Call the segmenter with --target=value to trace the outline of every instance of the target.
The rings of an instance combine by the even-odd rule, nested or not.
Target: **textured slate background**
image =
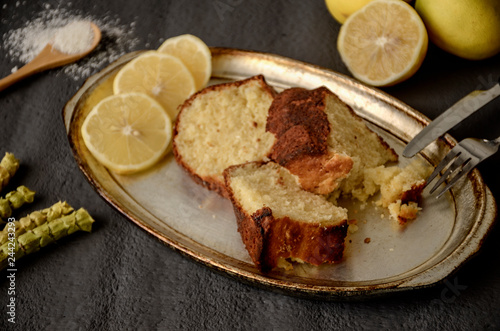
[[[75,81],[59,70],[53,70],[26,80],[0,94],[0,154],[11,151],[22,160],[22,167],[9,187],[24,184],[36,190],[39,195],[33,205],[23,209],[22,213],[45,207],[60,199],[88,209],[97,221],[92,234],[79,234],[18,261],[16,278],[17,330],[119,330],[190,329],[235,330],[413,329],[500,330],[500,234],[497,227],[486,240],[479,254],[445,282],[428,289],[355,303],[336,303],[297,298],[253,287],[215,272],[175,252],[127,220],[103,201],[87,182],[72,158],[61,117],[61,109],[85,79]],[[105,16],[119,18],[126,26],[136,21],[133,34],[139,41],[131,50],[157,48],[165,38],[185,33],[192,33],[202,38],[208,45],[239,48],[274,53],[326,67],[348,75],[336,49],[336,40],[340,25],[329,15],[323,1],[245,1],[241,0],[197,1],[124,0],[25,1],[1,0],[0,5],[0,36],[35,16],[48,5],[67,9],[71,12],[101,18]],[[473,89],[490,87],[500,75],[500,56],[478,62],[462,60],[447,54],[431,45],[422,69],[407,82],[384,90],[432,118]],[[498,100],[452,132],[457,139],[472,136],[491,138],[499,135]],[[500,198],[499,156],[495,156],[479,168],[496,197]],[[8,281],[4,270],[0,275],[0,330],[11,328],[6,313]],[[0,56],[0,76],[6,76],[16,64],[4,51]]]

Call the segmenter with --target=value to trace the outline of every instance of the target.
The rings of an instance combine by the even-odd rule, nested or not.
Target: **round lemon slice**
[[[84,121],[81,131],[84,142],[91,153],[98,161],[109,169],[120,174],[127,174],[143,170],[155,164],[167,151],[172,137],[172,128],[171,119],[161,105],[149,96],[139,93],[130,93],[110,96],[102,100],[93,108]]]
[[[211,75],[212,68],[211,63],[211,54],[210,50],[204,42],[199,38],[190,34],[186,34],[167,39],[158,49],[159,52],[172,55],[180,59],[186,66],[193,76],[195,82],[195,86],[197,90],[205,87],[208,82]]]
[[[158,101],[173,120],[178,112],[178,106],[184,102],[189,96],[195,92],[195,88],[194,79],[184,64],[177,58],[167,54],[163,54],[156,51],[148,51],[126,64],[118,73],[113,82],[113,90],[115,94],[137,92],[146,94]]]
[[[428,43],[428,37],[424,24],[415,10],[406,2],[398,0],[374,0],[348,18],[340,30],[337,43],[338,50],[343,61],[353,76],[361,81],[374,86],[390,86],[405,80],[413,75],[421,65],[426,54]]]

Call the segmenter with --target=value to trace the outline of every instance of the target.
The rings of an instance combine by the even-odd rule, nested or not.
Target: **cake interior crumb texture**
[[[417,159],[413,161],[403,168],[396,166],[388,166],[390,167],[381,166],[364,170],[364,183],[365,191],[370,194],[380,191],[380,199],[376,201],[376,204],[388,209],[392,219],[396,220],[400,225],[404,225],[410,220],[415,219],[420,209],[419,205],[422,191],[425,184],[425,179],[429,176],[433,169],[432,167]]]
[[[380,190],[381,196],[380,200],[376,202],[383,207],[387,207],[392,203],[401,198],[402,193],[410,191],[415,187],[425,183],[425,179],[429,176],[432,169],[431,167],[426,165],[420,160],[415,160],[403,168],[396,166],[388,166],[390,167],[381,166],[373,168],[369,168],[364,171],[364,184],[367,192],[375,192]]]
[[[197,96],[188,101],[187,107],[181,112],[175,139],[175,143],[178,154],[182,155],[182,161],[190,167],[193,172],[202,177],[211,177],[223,183],[223,170],[232,165],[253,161],[263,160],[267,155],[274,141],[274,136],[264,131],[269,107],[274,97],[261,79],[250,79],[240,85],[230,85],[208,88]]]
[[[397,154],[375,133],[369,129],[360,117],[355,114],[351,108],[341,101],[338,97],[333,94],[327,94],[325,111],[326,111],[331,128],[330,134],[328,138],[328,144],[331,149],[338,153],[345,154],[351,157],[353,165],[348,177],[342,183],[340,187],[341,193],[345,195],[351,195],[361,201],[365,201],[369,196],[364,192],[363,181],[365,169],[379,166],[393,161],[397,161]]]
[[[261,166],[259,163],[251,163],[241,167],[234,168],[231,174],[230,184],[235,199],[241,204],[242,208],[251,214],[265,207],[271,208],[274,217],[278,219],[286,217],[303,222],[318,223],[322,225],[334,225],[348,218],[346,209],[336,206],[330,202],[323,196],[314,194],[303,190],[298,183],[296,176],[292,175],[286,168],[282,167],[275,163],[270,162]]]

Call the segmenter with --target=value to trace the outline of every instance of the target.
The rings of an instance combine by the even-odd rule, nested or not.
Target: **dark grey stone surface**
[[[93,234],[77,234],[18,261],[16,277],[16,325],[7,322],[8,281],[6,271],[0,272],[0,329],[37,330],[165,330],[189,329],[228,330],[369,330],[376,329],[399,330],[500,330],[500,234],[497,227],[485,241],[480,253],[446,281],[431,288],[360,302],[329,302],[298,298],[254,287],[215,272],[177,253],[133,224],[102,200],[86,180],[72,157],[61,116],[61,109],[83,82],[83,78],[76,81],[58,69],[34,76],[0,93],[0,154],[10,151],[22,160],[21,168],[9,188],[24,184],[38,192],[36,202],[22,210],[21,214],[48,206],[58,200],[65,200],[74,206],[87,208],[96,219]],[[3,0],[0,4],[0,39],[11,29],[21,26],[49,5],[86,16],[120,18],[120,24],[135,24],[133,34],[139,42],[128,51],[158,47],[165,38],[185,33],[195,34],[211,46],[223,46],[274,53],[322,66],[349,75],[335,47],[340,26],[329,14],[322,0],[306,1],[251,1],[235,0],[201,1],[119,0],[25,1]],[[462,60],[445,53],[431,45],[422,69],[408,81],[383,90],[433,118],[473,89],[491,86],[500,75],[500,56],[478,62]],[[498,116],[499,99],[452,132],[457,139],[472,136],[491,138],[500,135]],[[499,157],[495,156],[480,167],[485,180],[499,200],[500,196]],[[5,76],[17,64],[3,48],[0,57],[0,76]]]

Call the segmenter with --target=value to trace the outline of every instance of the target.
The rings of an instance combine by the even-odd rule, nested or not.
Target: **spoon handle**
[[[35,72],[30,69],[29,67],[25,66],[24,66],[18,70],[17,71],[2,79],[0,79],[0,91],[1,91],[12,85],[17,82],[35,73]]]
[[[30,62],[25,65],[18,70],[0,80],[0,91],[1,91],[21,80],[34,74],[42,71],[50,67],[44,63],[46,61],[43,61],[51,51],[52,46],[48,45],[43,49],[37,57]]]

